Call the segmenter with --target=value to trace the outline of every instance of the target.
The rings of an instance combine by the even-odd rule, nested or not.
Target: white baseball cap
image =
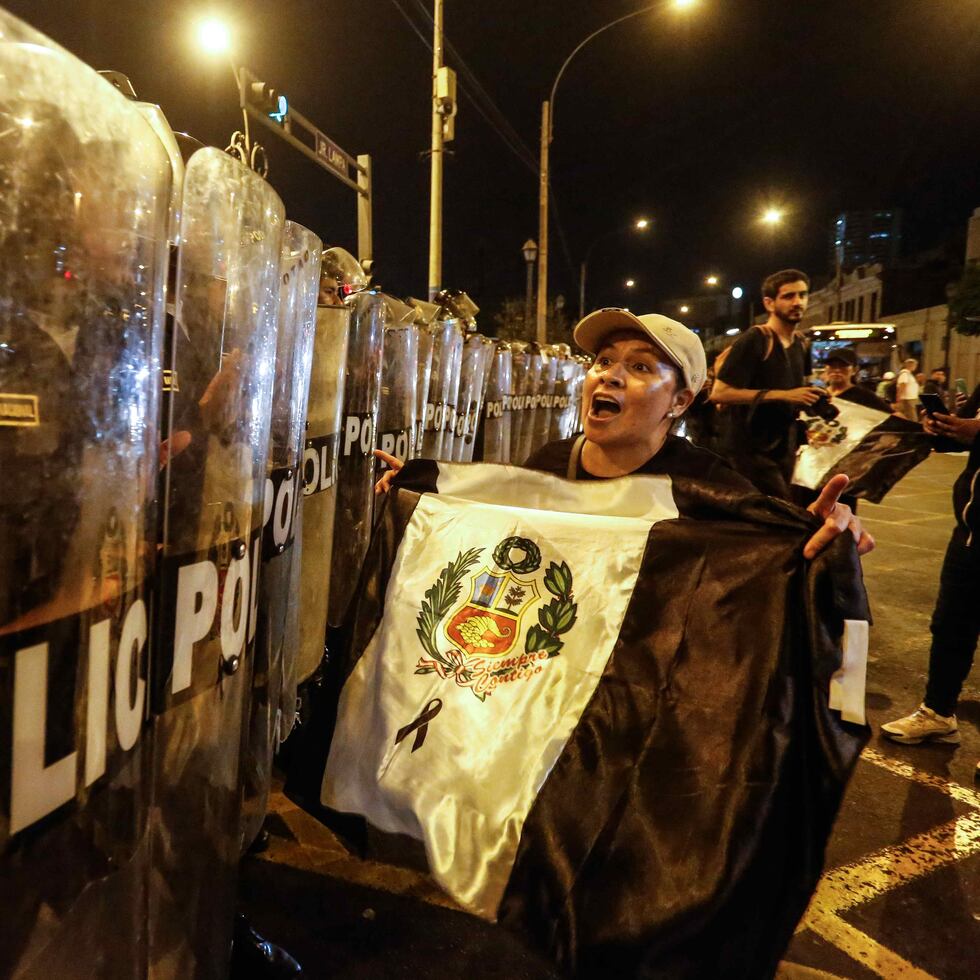
[[[686,387],[696,393],[701,389],[706,377],[706,356],[700,340],[696,334],[681,323],[660,314],[646,314],[638,316],[622,308],[605,308],[590,313],[577,324],[574,330],[574,341],[583,349],[593,354],[598,352],[605,337],[618,330],[637,330],[647,335],[681,371]]]

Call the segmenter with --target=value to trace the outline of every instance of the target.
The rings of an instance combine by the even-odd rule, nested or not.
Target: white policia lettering
[[[10,834],[18,833],[76,796],[79,762],[77,749],[49,764],[45,765],[50,644],[45,642],[18,649],[14,656],[14,689],[10,803]],[[145,603],[139,598],[128,608],[120,632],[113,688],[115,736],[122,751],[130,751],[138,741],[146,714],[146,681],[141,675],[133,685],[132,678],[143,655],[148,635],[148,621]],[[111,620],[107,618],[92,624],[89,630],[87,683],[88,693],[85,715],[85,763],[82,786],[89,787],[106,771],[110,692]]]
[[[80,763],[78,748],[47,765],[49,642],[34,643],[14,651],[10,812],[10,834],[14,834],[35,823],[75,797],[80,788],[87,788],[106,773],[111,701],[115,737],[121,752],[129,752],[138,744],[148,712],[147,677],[152,675],[148,664],[145,676],[138,668],[145,654],[149,628],[145,600],[135,599],[122,617],[118,643],[114,648],[112,619],[104,618],[90,625],[84,650],[78,651],[79,656],[87,655],[85,731],[75,736],[78,743],[84,739],[84,772],[79,773]],[[225,661],[241,656],[254,637],[257,609],[257,574],[260,562],[261,537],[256,536],[251,552],[230,562],[219,597],[219,578],[216,563],[206,560],[185,565],[177,571],[177,594],[174,612],[174,647],[170,690],[173,695],[192,686],[194,647],[210,633],[220,605],[220,651]],[[114,676],[110,678],[113,653],[116,657]]]
[[[296,492],[297,480],[294,471],[290,470],[282,474],[277,486],[276,481],[267,477],[265,489],[263,529],[271,524],[273,543],[283,549],[292,536],[292,529],[299,498]]]
[[[409,430],[400,430],[395,432],[386,432],[381,434],[379,448],[384,452],[396,457],[401,460],[407,459],[409,452]]]
[[[346,457],[350,456],[356,447],[363,456],[371,453],[374,447],[374,418],[369,415],[349,415],[344,421],[344,442],[342,456]]]
[[[332,435],[307,446],[304,451],[303,468],[303,496],[309,496],[326,490],[332,487],[335,481],[330,463],[334,440]]]

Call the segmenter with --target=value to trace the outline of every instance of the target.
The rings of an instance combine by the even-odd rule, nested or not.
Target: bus
[[[897,332],[895,324],[881,323],[868,324],[856,323],[836,323],[816,325],[808,329],[806,333],[811,342],[811,355],[814,366],[821,365],[834,349],[850,348],[854,351],[857,362],[856,380],[876,380],[881,378],[886,371],[898,371],[901,352],[897,340]]]

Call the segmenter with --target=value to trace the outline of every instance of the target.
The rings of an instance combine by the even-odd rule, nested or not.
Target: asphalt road
[[[828,850],[826,872],[778,975],[788,980],[825,977],[972,980],[980,976],[980,791],[972,779],[980,751],[980,688],[972,677],[959,710],[962,745],[902,747],[882,739],[877,725],[911,711],[922,698],[929,643],[928,627],[946,543],[952,524],[950,486],[963,465],[962,457],[934,456],[895,487],[881,506],[861,504],[861,515],[879,545],[863,562],[874,619],[869,653],[867,703],[874,734],[851,782]],[[424,874],[352,858],[326,829],[278,793],[270,820],[272,843],[268,853],[243,864],[242,901],[256,926],[300,958],[308,977],[354,978],[545,978],[554,976],[547,964],[526,952],[508,935],[453,908]]]

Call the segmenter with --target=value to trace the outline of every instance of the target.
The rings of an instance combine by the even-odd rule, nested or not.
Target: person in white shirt
[[[919,385],[915,375],[918,364],[916,359],[910,358],[905,360],[896,380],[898,413],[913,421],[918,421],[918,411]]]

